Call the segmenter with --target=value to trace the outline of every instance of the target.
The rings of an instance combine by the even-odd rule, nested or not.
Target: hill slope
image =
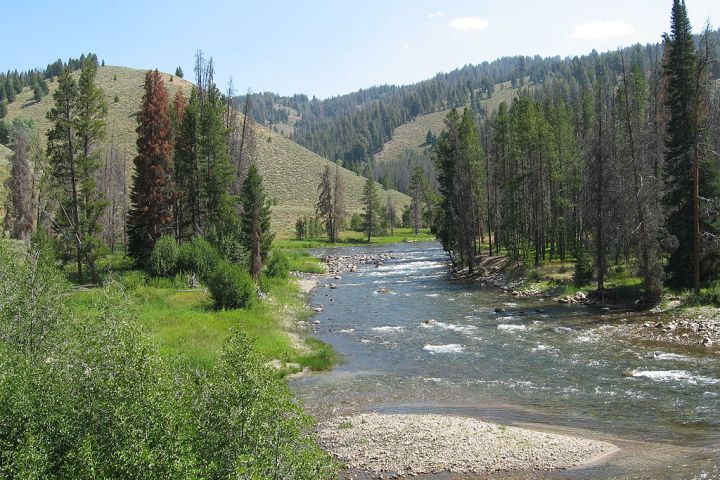
[[[257,163],[261,173],[265,178],[268,197],[274,201],[273,214],[273,227],[280,233],[293,231],[295,221],[298,217],[313,214],[320,174],[329,161],[284,137],[264,127],[256,125]],[[130,160],[134,157],[136,150],[136,114],[141,104],[145,71],[125,67],[105,66],[98,69],[98,84],[104,91],[108,107],[108,126],[105,147],[114,142],[119,151]],[[39,102],[35,102],[32,91],[27,89],[18,95],[16,101],[8,105],[7,122],[19,116],[32,119],[43,142],[49,125],[45,115],[53,105],[52,94],[57,88],[57,81],[49,82],[50,93]],[[365,178],[343,169],[343,176],[347,190],[346,201],[349,212],[362,211],[361,196]],[[191,82],[163,73],[171,98],[179,88],[188,94],[192,86]],[[408,197],[396,192],[382,192],[383,202],[388,194],[392,195],[397,206],[402,207],[410,201]]]
[[[396,128],[392,139],[384,144],[383,149],[373,156],[377,162],[393,162],[399,160],[404,151],[411,150],[421,154],[427,146],[425,143],[428,130],[432,131],[434,135],[439,135],[444,128],[444,120],[450,109],[440,111],[418,116],[411,121]],[[534,88],[526,86],[512,88],[509,81],[504,83],[495,85],[495,89],[491,98],[480,101],[489,114],[496,110],[503,101],[509,105],[519,93],[521,89]]]

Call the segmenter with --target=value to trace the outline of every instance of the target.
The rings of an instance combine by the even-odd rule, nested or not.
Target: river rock
[[[387,288],[383,287],[376,290],[376,293],[381,294],[386,294],[390,292],[391,291]]]

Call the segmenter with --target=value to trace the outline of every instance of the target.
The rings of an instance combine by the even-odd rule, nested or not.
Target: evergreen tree
[[[33,88],[34,99],[36,103],[37,102],[41,101],[41,100],[43,96],[43,92],[41,88],[37,83]]]
[[[5,102],[2,100],[0,100],[0,119],[4,118],[7,114],[7,108]]]
[[[371,178],[367,178],[363,191],[362,201],[364,206],[363,221],[363,226],[364,230],[367,235],[367,241],[370,242],[371,237],[378,228],[380,221],[380,202],[376,184]]]
[[[715,272],[703,267],[701,237],[713,229],[707,217],[701,218],[698,197],[711,198],[719,196],[716,178],[717,166],[700,158],[700,134],[702,127],[700,79],[702,72],[698,71],[698,57],[684,0],[674,0],[671,19],[671,34],[664,37],[667,54],[664,70],[666,85],[666,105],[669,113],[666,141],[665,178],[667,189],[664,202],[669,211],[666,228],[678,242],[668,260],[667,271],[673,285],[699,288],[701,280],[705,279]]]
[[[274,235],[270,231],[270,206],[266,200],[266,194],[262,182],[262,178],[254,164],[249,167],[243,186],[241,198],[243,209],[243,215],[241,221],[241,227],[243,243],[249,254],[249,268],[251,276],[255,279],[259,277],[263,264],[270,250]]]
[[[179,65],[176,69],[175,73],[175,77],[176,76],[180,78],[183,78],[184,76],[184,74],[182,69]]]
[[[321,175],[320,182],[317,189],[318,193],[318,201],[315,207],[316,216],[322,220],[325,226],[329,241],[333,243],[337,241],[335,234],[335,222],[333,204],[333,196],[332,173],[329,165],[326,165]]]
[[[131,195],[132,208],[128,218],[129,240],[129,252],[139,265],[146,266],[156,241],[164,234],[172,231],[173,223],[174,187],[171,177],[172,167],[171,153],[172,149],[171,124],[168,108],[168,94],[160,73],[156,70],[146,73],[142,108],[137,117],[138,125],[136,131],[138,135],[137,143],[138,153],[134,160],[135,170]]]
[[[340,231],[344,228],[347,212],[345,208],[345,195],[346,191],[341,169],[339,165],[335,165],[335,170],[333,190],[333,202],[334,232],[335,240],[337,241]]]
[[[52,125],[48,133],[48,154],[52,171],[53,183],[57,193],[58,210],[54,225],[60,236],[66,255],[75,258],[79,282],[84,280],[83,265],[87,266],[94,283],[100,282],[96,264],[101,245],[98,237],[99,219],[106,204],[96,185],[96,176],[99,165],[98,154],[95,147],[104,134],[105,124],[105,108],[102,92],[95,84],[96,64],[88,60],[83,66],[79,82],[75,81],[67,67],[58,78],[58,89],[53,95],[55,103],[47,116]]]

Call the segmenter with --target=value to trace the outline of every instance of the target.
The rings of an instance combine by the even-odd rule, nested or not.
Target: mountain
[[[294,228],[295,219],[305,215],[313,215],[320,174],[327,164],[335,166],[325,159],[287,138],[255,123],[257,163],[260,171],[265,179],[268,196],[273,203],[273,228],[281,234],[290,233]],[[108,107],[107,136],[103,146],[106,150],[112,143],[130,166],[136,151],[136,113],[140,107],[143,91],[145,70],[115,66],[100,66],[98,70],[97,83],[103,89]],[[50,80],[48,84],[50,92],[38,102],[34,100],[33,91],[27,87],[19,94],[14,102],[7,105],[8,111],[5,121],[11,123],[15,117],[24,117],[32,120],[43,144],[49,125],[45,115],[53,105],[52,93],[57,89],[57,81]],[[361,197],[365,178],[343,168],[343,174],[347,190],[346,199],[348,210],[352,213],[359,213],[362,209]],[[171,98],[179,88],[188,95],[193,83],[172,75],[162,73]],[[409,198],[397,192],[383,191],[383,202],[387,194],[391,195],[400,208],[409,202]],[[0,150],[0,169],[3,168],[3,152]]]

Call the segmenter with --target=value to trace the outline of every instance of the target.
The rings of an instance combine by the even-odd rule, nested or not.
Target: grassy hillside
[[[329,161],[262,126],[256,126],[257,152],[257,161],[261,174],[265,177],[268,196],[276,202],[273,212],[273,226],[280,234],[293,231],[295,221],[299,216],[311,215],[314,211],[320,174]],[[141,104],[145,71],[126,67],[106,66],[98,69],[98,84],[104,91],[108,107],[108,127],[106,147],[112,143],[131,160],[136,152],[135,142],[136,114]],[[8,106],[6,121],[11,122],[16,117],[20,116],[32,119],[43,140],[49,125],[45,114],[53,105],[52,94],[57,88],[57,81],[49,82],[50,93],[39,102],[35,102],[32,91],[27,89],[17,96],[17,100]],[[362,190],[365,179],[343,168],[343,175],[347,189],[347,206],[352,213],[362,210],[361,200]],[[192,84],[182,79],[163,73],[171,98],[179,88],[189,94]],[[409,198],[397,192],[392,192],[396,204],[400,207],[409,202]],[[2,151],[0,151],[0,177],[2,173]],[[383,192],[383,202],[387,194]]]
[[[375,155],[375,159],[380,162],[392,162],[398,160],[405,150],[414,150],[420,153],[426,148],[425,141],[429,129],[437,136],[444,128],[444,119],[451,109],[447,109],[416,117],[413,121],[395,128],[392,140],[386,143],[381,151]],[[503,101],[509,104],[519,93],[520,88],[511,88],[510,81],[503,84],[497,84],[492,97],[481,102],[490,112],[496,110]]]

